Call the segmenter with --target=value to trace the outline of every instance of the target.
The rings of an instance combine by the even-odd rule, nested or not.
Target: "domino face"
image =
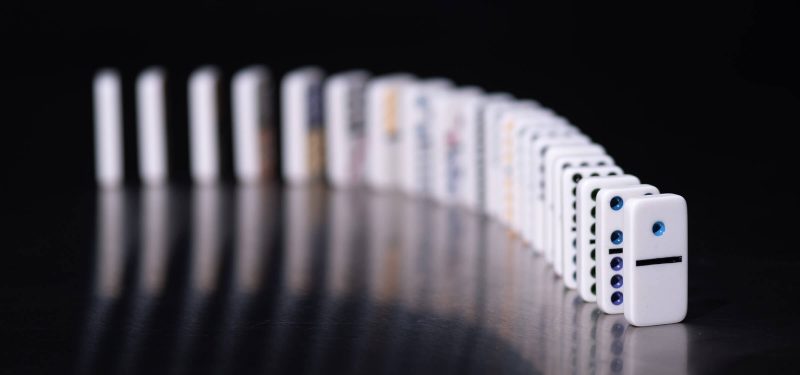
[[[499,146],[502,134],[500,126],[500,122],[503,111],[509,109],[513,104],[513,99],[499,99],[487,104],[484,110],[483,116],[484,128],[484,139],[485,185],[487,214],[492,217],[496,218],[500,218],[500,212],[502,177],[500,163],[501,165],[501,156]]]
[[[562,134],[557,131],[554,131],[534,141],[531,146],[531,165],[526,167],[532,171],[531,178],[531,200],[532,218],[533,224],[531,228],[531,240],[534,250],[538,253],[546,253],[544,236],[545,228],[546,197],[549,184],[546,178],[546,165],[545,154],[553,147],[569,145],[585,145],[590,143],[589,139],[585,136],[580,134]]]
[[[374,79],[369,82],[366,90],[366,109],[367,113],[366,132],[366,149],[367,159],[366,180],[369,185],[378,189],[391,189],[399,187],[401,183],[400,174],[396,172],[402,169],[401,146],[402,133],[401,120],[401,97],[404,86],[412,80],[412,76],[405,74],[393,74]]]
[[[597,176],[592,174],[577,183],[576,211],[577,229],[570,241],[575,241],[571,247],[573,256],[567,262],[574,271],[573,278],[576,282],[583,300],[587,302],[596,302],[597,288],[597,266],[595,261],[597,254],[596,248],[597,244],[597,201],[599,192],[606,188],[634,185],[639,184],[639,180],[636,176],[618,174],[612,176],[608,174]]]
[[[326,80],[324,91],[324,101],[326,136],[326,159],[327,165],[326,172],[328,180],[334,187],[354,186],[362,183],[364,178],[366,157],[365,134],[365,87],[368,77],[368,73],[364,71],[350,71],[334,75]]]
[[[289,72],[284,78],[281,84],[282,128],[282,163],[284,179],[290,184],[301,183],[321,178],[324,161],[324,156],[321,91],[323,71],[315,67],[306,67]]]
[[[623,257],[623,262],[626,266],[626,281],[623,288],[625,297],[624,312],[626,320],[635,326],[648,326],[681,322],[686,317],[688,301],[688,241],[687,208],[685,200],[680,196],[671,193],[629,199],[626,203],[624,234],[627,247]]]
[[[626,278],[624,265],[615,264],[613,268],[610,263],[614,257],[621,257],[626,247],[624,240],[624,232],[621,239],[616,237],[613,243],[611,237],[614,231],[624,231],[624,218],[627,207],[625,203],[631,198],[660,193],[653,185],[633,185],[624,187],[602,188],[598,193],[596,203],[597,233],[596,260],[597,268],[597,297],[596,301],[601,310],[608,314],[619,314],[623,313],[624,294],[622,289]]]
[[[462,204],[470,209],[476,209],[478,204],[478,175],[477,171],[478,165],[478,120],[483,99],[483,95],[479,88],[462,88],[457,91],[451,105],[451,126],[447,133],[447,193],[449,202]]]
[[[575,289],[578,284],[578,273],[577,262],[579,243],[578,233],[583,230],[579,217],[579,202],[582,198],[580,193],[579,184],[588,179],[610,176],[619,176],[623,173],[620,168],[614,165],[610,157],[600,157],[596,159],[578,160],[582,166],[576,167],[571,166],[563,168],[560,191],[561,197],[559,203],[561,207],[559,211],[560,231],[558,239],[561,258],[555,258],[555,262],[561,262],[562,266],[564,283],[568,288]]]
[[[436,115],[432,97],[441,91],[450,89],[451,84],[448,80],[431,79],[407,84],[401,94],[402,114],[402,129],[404,136],[401,140],[401,159],[405,161],[400,169],[401,179],[401,189],[407,193],[427,197],[432,196],[434,185],[433,159],[434,123]]]
[[[588,157],[605,155],[605,151],[601,146],[594,144],[587,145],[557,146],[549,148],[545,154],[545,178],[548,183],[545,199],[545,216],[544,225],[545,257],[549,264],[553,264],[556,274],[560,276],[562,272],[560,241],[560,227],[561,221],[559,216],[560,212],[561,182],[561,171],[568,164],[581,166],[585,161],[570,159],[558,160],[572,156],[581,156]]]

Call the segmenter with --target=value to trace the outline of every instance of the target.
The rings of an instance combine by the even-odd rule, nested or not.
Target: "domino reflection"
[[[354,189],[329,190],[313,183],[288,189],[275,186],[163,188],[99,191],[96,204],[96,248],[76,371],[83,374],[100,373],[399,373],[668,373],[687,369],[686,331],[682,324],[630,329],[621,315],[603,315],[594,304],[583,303],[575,291],[565,289],[542,259],[500,225],[471,211],[398,194]]]

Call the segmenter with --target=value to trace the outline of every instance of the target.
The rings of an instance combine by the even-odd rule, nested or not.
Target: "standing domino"
[[[368,73],[361,71],[350,71],[331,76],[325,83],[324,94],[325,126],[327,131],[326,138],[326,158],[327,166],[326,170],[328,181],[335,187],[359,185],[363,180],[366,157],[364,124],[365,126],[364,92]]]
[[[232,109],[234,150],[234,167],[237,179],[241,182],[248,183],[258,182],[272,176],[274,172],[276,159],[275,129],[272,121],[270,97],[271,92],[269,71],[263,66],[252,66],[241,70],[234,75],[232,83]]]
[[[367,159],[366,182],[375,189],[393,189],[400,186],[400,175],[398,171],[402,169],[401,147],[402,131],[402,111],[400,110],[403,88],[413,78],[406,74],[393,74],[376,78],[367,83],[366,100],[366,135]]]
[[[166,181],[168,172],[167,163],[166,118],[165,92],[166,88],[166,75],[162,68],[153,67],[145,70],[138,76],[136,84],[138,130],[139,169],[142,182],[148,185],[159,185]]]
[[[657,195],[628,199],[624,230],[627,246],[623,259],[626,266],[626,281],[623,288],[625,297],[624,312],[626,320],[635,326],[648,326],[681,322],[686,317],[688,301],[688,237],[687,208],[686,201],[680,196],[672,194]]]
[[[120,185],[123,180],[123,164],[124,158],[123,154],[122,123],[122,104],[121,81],[118,73],[114,70],[106,69],[98,72],[94,77],[93,86],[95,133],[95,157],[96,177],[98,184],[104,187],[112,187]]]
[[[562,200],[562,231],[561,235],[562,261],[564,269],[564,283],[570,288],[578,288],[582,298],[586,302],[586,293],[592,296],[596,294],[594,278],[596,272],[593,259],[581,260],[583,249],[589,249],[593,247],[595,242],[594,203],[600,185],[610,183],[629,183],[633,179],[637,184],[639,180],[632,176],[621,176],[622,170],[616,166],[611,167],[591,167],[569,168],[564,170],[562,190],[563,194],[570,194],[571,200]],[[589,250],[585,250],[587,259],[591,255]]]
[[[195,182],[201,184],[215,183],[219,178],[220,171],[219,150],[219,93],[220,75],[216,68],[207,66],[199,68],[192,73],[189,80],[189,114],[190,160],[192,177]]]
[[[589,177],[580,181],[577,186],[577,200],[576,204],[577,232],[572,236],[575,244],[572,248],[575,256],[568,264],[576,271],[577,283],[581,296],[585,302],[596,302],[597,290],[597,268],[595,260],[597,255],[597,228],[597,197],[601,189],[639,184],[639,178],[629,175],[618,176]],[[615,237],[614,241],[621,243],[621,237]]]
[[[623,304],[624,296],[622,288],[625,280],[625,270],[619,259],[612,264],[611,260],[617,257],[621,260],[626,247],[623,241],[624,234],[623,232],[625,212],[628,208],[624,203],[631,198],[660,193],[653,185],[635,185],[626,187],[610,188],[604,188],[599,191],[596,202],[597,234],[596,258],[597,270],[597,303],[601,310],[608,314],[623,314]]]
[[[321,84],[323,73],[321,69],[314,67],[305,67],[289,72],[284,78],[281,85],[282,127],[282,163],[284,179],[289,183],[301,183],[322,178],[324,159],[323,140],[324,134],[322,120],[321,95]]]

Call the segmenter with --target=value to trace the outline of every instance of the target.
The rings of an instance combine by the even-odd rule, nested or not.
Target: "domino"
[[[282,172],[285,181],[290,184],[298,184],[318,180],[322,177],[322,173],[324,166],[324,132],[322,118],[321,86],[324,72],[316,67],[304,67],[292,71],[286,74],[281,83],[281,107],[282,121],[281,125],[282,159]]]
[[[580,166],[586,161],[576,160],[557,160],[571,156],[601,156],[606,154],[604,148],[596,144],[587,144],[583,145],[570,145],[551,147],[545,152],[545,168],[544,173],[547,184],[547,193],[545,197],[544,239],[545,257],[549,264],[553,264],[556,274],[561,276],[562,268],[560,242],[560,220],[559,216],[561,206],[557,204],[560,200],[560,178],[562,169],[568,164]]]
[[[602,189],[634,185],[639,184],[639,180],[636,176],[618,174],[611,176],[601,174],[599,176],[584,178],[577,183],[577,196],[575,216],[577,220],[577,231],[571,237],[569,241],[574,243],[570,246],[572,255],[569,260],[565,259],[571,270],[575,271],[573,278],[577,283],[581,296],[585,302],[595,302],[597,294],[597,278],[596,249],[598,240],[597,221],[598,194]]]
[[[533,103],[525,104],[518,104],[514,107],[504,112],[501,116],[500,124],[502,133],[502,137],[498,146],[500,155],[500,168],[502,179],[500,191],[502,195],[500,202],[501,206],[502,220],[513,230],[519,233],[520,229],[518,218],[522,200],[518,189],[520,174],[518,170],[521,166],[523,155],[520,151],[522,140],[527,133],[533,129],[530,128],[541,126],[541,123],[531,119],[537,119],[541,114],[540,108]]]
[[[156,67],[151,67],[140,73],[136,82],[136,89],[139,171],[142,182],[147,185],[159,185],[166,182],[168,171],[166,129],[166,75],[163,69]]]
[[[538,193],[534,175],[538,175],[539,171],[536,167],[540,155],[536,155],[533,150],[536,144],[540,139],[553,138],[564,136],[574,136],[580,134],[578,130],[572,126],[567,122],[551,113],[549,113],[542,120],[545,124],[541,127],[533,128],[524,140],[521,152],[523,165],[520,168],[522,175],[521,194],[523,202],[523,206],[521,210],[523,231],[522,236],[527,243],[533,246],[534,242],[533,236],[534,228],[538,223],[534,217],[536,201]]]
[[[451,113],[453,98],[457,89],[452,87],[436,90],[430,97],[431,101],[432,125],[431,130],[432,139],[430,151],[431,179],[432,184],[431,197],[438,202],[444,204],[448,203],[448,190],[449,186],[448,175],[448,151],[449,147],[448,130],[450,128],[452,119]]]
[[[324,107],[325,111],[327,178],[333,187],[342,187],[359,185],[363,182],[366,166],[365,111],[365,88],[368,77],[368,73],[364,71],[350,71],[333,75],[326,80],[324,91]]]
[[[624,316],[629,323],[638,326],[649,326],[681,322],[686,317],[688,301],[688,240],[687,205],[683,197],[673,194],[661,194],[649,196],[631,198],[626,202],[625,223],[623,232],[627,246],[622,258],[625,266],[624,302]]]
[[[532,215],[531,238],[532,247],[536,253],[546,254],[544,235],[545,228],[546,197],[549,187],[549,183],[545,177],[546,171],[545,155],[551,147],[571,145],[583,145],[591,143],[589,138],[581,134],[569,134],[555,129],[540,138],[533,141],[531,146],[530,156],[531,164],[527,167],[531,172],[531,191],[529,192]]]
[[[514,102],[512,98],[501,96],[489,101],[484,108],[483,116],[484,138],[484,162],[486,213],[487,215],[496,219],[500,218],[501,210],[500,206],[501,200],[501,194],[500,190],[502,178],[500,167],[501,155],[498,147],[501,135],[499,124],[503,111],[510,107]]]
[[[478,178],[478,201],[479,211],[485,214],[489,215],[488,191],[490,182],[488,177],[489,171],[488,154],[490,133],[488,131],[488,121],[492,118],[489,109],[501,103],[512,101],[512,95],[505,93],[493,93],[486,96],[485,100],[481,103],[478,118],[477,152],[478,162],[477,170]]]
[[[238,181],[245,184],[261,182],[274,175],[276,163],[276,133],[272,122],[271,97],[271,83],[270,74],[267,68],[262,66],[252,66],[240,70],[233,77],[231,85],[234,156],[234,171]]]
[[[409,74],[392,74],[376,78],[368,82],[366,90],[366,152],[367,156],[366,165],[366,183],[376,189],[394,189],[401,185],[400,175],[396,172],[402,169],[402,147],[401,143],[402,133],[401,89],[413,79]]]
[[[483,93],[478,87],[465,87],[456,90],[450,101],[449,118],[448,122],[449,126],[445,131],[446,163],[445,180],[445,197],[447,203],[460,204],[471,209],[475,209],[478,201],[477,170],[477,152],[478,146],[477,125]]]
[[[631,198],[660,193],[653,185],[634,185],[622,187],[601,189],[597,195],[596,207],[597,239],[596,253],[597,275],[597,296],[596,301],[601,310],[607,314],[623,314],[623,305],[624,295],[622,289],[625,279],[625,268],[615,261],[613,269],[610,262],[615,257],[620,257],[624,253],[625,245],[622,238],[615,236],[613,242],[611,236],[617,231],[623,232],[624,222],[624,216],[627,209],[625,202]]]
[[[105,69],[97,72],[94,78],[93,84],[95,150],[95,172],[97,183],[102,187],[115,187],[123,184],[124,166],[122,116],[122,103],[121,80],[118,72],[110,69]]]
[[[220,174],[219,145],[219,95],[220,75],[216,67],[206,66],[193,71],[189,79],[189,128],[190,150],[190,166],[192,178],[195,183],[203,185],[214,183],[218,181]]]
[[[451,82],[443,79],[429,79],[421,81],[415,81],[407,84],[401,92],[402,102],[401,130],[403,130],[405,136],[401,140],[401,155],[400,159],[404,161],[399,171],[401,176],[401,188],[404,192],[422,197],[429,197],[433,195],[434,183],[433,160],[433,128],[436,115],[434,109],[432,96],[451,87]]]
[[[564,284],[571,289],[575,289],[577,285],[576,265],[577,261],[577,239],[576,235],[581,229],[577,217],[577,201],[580,200],[578,186],[582,179],[597,176],[618,176],[622,174],[621,169],[613,164],[613,159],[606,155],[590,157],[581,156],[560,158],[557,162],[561,164],[560,181],[556,181],[558,189],[556,199],[555,213],[556,217],[555,239],[554,243],[555,247],[554,265],[561,264]]]

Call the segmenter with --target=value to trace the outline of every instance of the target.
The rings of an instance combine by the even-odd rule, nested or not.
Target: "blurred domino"
[[[364,71],[349,71],[334,75],[327,79],[324,88],[324,101],[326,136],[326,156],[327,166],[326,170],[328,181],[335,187],[351,186],[361,184],[364,178],[366,157],[365,132],[365,102],[364,95],[368,73]]]
[[[440,92],[448,90],[452,85],[450,81],[443,79],[428,79],[421,81],[412,81],[405,85],[401,93],[401,111],[403,115],[401,119],[401,128],[404,135],[401,140],[400,157],[403,162],[399,171],[400,175],[400,187],[404,192],[422,197],[432,197],[434,185],[433,158],[434,123],[436,115],[433,104],[433,96]]]
[[[282,132],[282,163],[284,179],[291,184],[301,183],[321,179],[324,167],[324,134],[322,118],[321,85],[324,72],[320,69],[315,67],[304,67],[289,72],[283,79],[281,84]]]
[[[634,176],[617,174],[613,176],[600,173],[599,176],[583,176],[584,178],[577,183],[577,207],[575,212],[577,221],[577,232],[572,235],[569,241],[575,241],[574,246],[570,246],[571,260],[565,259],[565,263],[571,271],[575,271],[575,276],[581,296],[585,302],[595,302],[597,295],[597,263],[596,265],[598,236],[597,223],[597,201],[599,192],[606,188],[612,188],[639,184],[639,179]]]
[[[614,166],[613,160],[610,156],[603,154],[601,155],[583,155],[562,157],[556,160],[554,187],[553,233],[553,264],[557,274],[562,274],[565,285],[573,290],[576,286],[575,266],[575,232],[573,228],[577,231],[575,219],[576,205],[577,184],[583,176],[604,175],[618,175],[622,173],[619,167]]]
[[[232,81],[232,103],[234,170],[238,181],[242,183],[250,183],[262,181],[274,173],[276,158],[275,131],[272,123],[270,95],[271,91],[271,82],[269,70],[262,66],[253,66],[242,69],[235,74]]]
[[[158,185],[166,182],[168,171],[166,131],[166,75],[163,69],[156,67],[151,67],[140,73],[136,82],[136,94],[137,102],[139,172],[143,183],[149,185]]]
[[[219,73],[215,67],[206,66],[199,68],[192,73],[189,79],[189,125],[191,173],[194,181],[200,184],[207,184],[216,182],[219,178],[220,171],[219,150],[219,104],[218,99],[220,79]]]
[[[488,122],[490,117],[487,113],[489,108],[494,105],[512,100],[512,95],[505,93],[494,93],[486,96],[481,104],[478,116],[477,154],[478,160],[477,172],[478,176],[478,206],[483,214],[489,214],[488,191],[490,182],[488,176],[489,141]]]
[[[97,72],[94,78],[93,85],[95,148],[95,170],[97,183],[104,187],[114,187],[123,183],[124,166],[122,117],[122,103],[121,80],[118,72],[110,69],[105,69]]]
[[[624,289],[624,314],[627,321],[635,326],[648,326],[681,322],[686,317],[688,301],[688,242],[687,205],[683,197],[673,194],[661,194],[649,196],[632,198],[626,202],[624,233],[627,246],[623,255],[623,263],[626,267]]]
[[[557,275],[561,276],[562,272],[560,232],[561,222],[559,216],[561,207],[559,203],[561,194],[560,185],[561,170],[568,164],[579,166],[587,162],[583,160],[566,159],[567,157],[578,156],[589,157],[606,155],[603,146],[595,144],[585,144],[583,145],[573,145],[553,146],[547,149],[544,156],[545,160],[544,178],[546,182],[545,206],[544,227],[544,241],[545,259],[552,264]]]
[[[532,189],[529,193],[533,224],[531,228],[532,232],[530,236],[534,251],[545,254],[548,252],[545,245],[546,198],[549,191],[549,183],[546,177],[547,167],[545,157],[547,152],[554,147],[570,145],[585,145],[590,143],[589,138],[579,133],[567,133],[567,130],[555,129],[532,142],[530,149],[530,164],[527,168],[532,171],[530,185]],[[548,255],[548,263],[551,261]]]
[[[597,195],[596,207],[597,237],[596,255],[597,271],[597,303],[601,310],[608,314],[623,314],[623,293],[622,288],[625,280],[625,270],[617,260],[612,265],[611,260],[616,257],[621,258],[625,248],[622,236],[615,235],[612,242],[612,235],[617,231],[622,232],[624,225],[624,216],[627,209],[625,202],[631,198],[660,193],[653,185],[634,185],[622,187],[601,189]]]
[[[504,96],[499,96],[488,102],[484,108],[483,115],[483,122],[484,134],[483,145],[485,186],[486,214],[491,217],[497,219],[501,218],[501,200],[502,196],[501,189],[502,184],[501,161],[501,157],[499,145],[501,139],[502,131],[500,124],[502,113],[514,104],[514,99]]]
[[[451,105],[456,88],[448,86],[448,87],[437,90],[430,95],[431,101],[431,111],[432,117],[430,159],[429,157],[432,187],[431,197],[438,202],[445,204],[448,202],[447,194],[449,182],[448,181],[448,150],[449,152],[448,142],[452,141],[448,137],[448,131],[451,126],[452,117],[451,114]]]
[[[366,165],[366,181],[372,187],[378,189],[392,189],[400,186],[400,175],[398,171],[402,169],[401,148],[401,97],[403,86],[412,80],[412,76],[405,74],[393,74],[372,79],[367,85],[366,92],[366,152],[367,156]]]
[[[477,183],[477,125],[482,97],[481,89],[474,87],[456,89],[450,102],[449,117],[449,127],[445,130],[446,144],[445,198],[447,202],[453,204],[461,204],[468,208],[474,209],[477,205],[477,194],[478,190]]]

